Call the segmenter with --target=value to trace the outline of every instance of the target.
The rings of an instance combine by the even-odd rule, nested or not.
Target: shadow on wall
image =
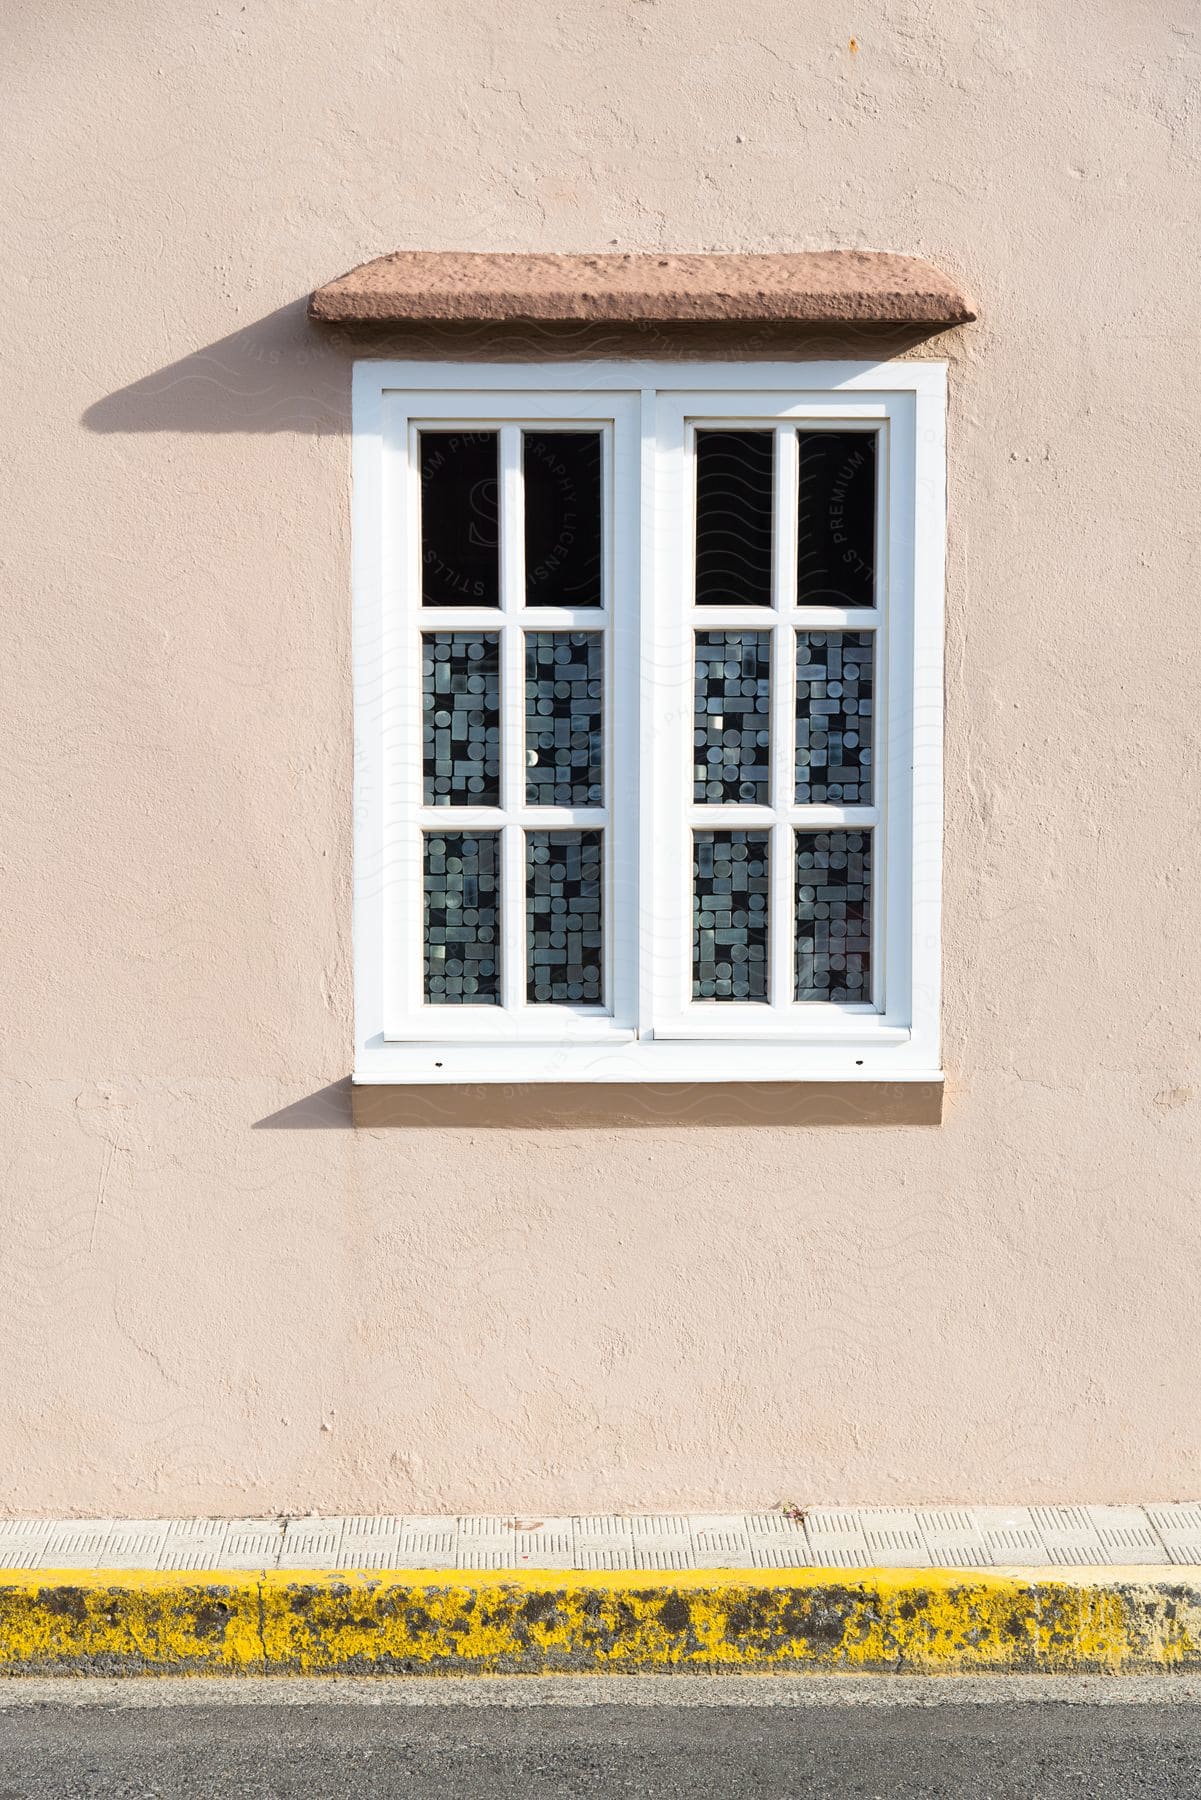
[[[321,1130],[354,1128],[351,1079],[347,1076],[308,1095],[255,1122],[252,1130]]]
[[[148,432],[344,434],[349,428],[350,399],[344,334],[319,332],[307,319],[307,297],[291,303],[213,343],[96,401],[81,417],[87,430],[108,434]]]
[[[875,359],[900,354],[932,339],[930,328],[842,328],[836,333],[791,325],[563,325],[429,324],[407,328],[316,325],[307,318],[307,295],[205,347],[96,401],[81,417],[88,431],[105,434],[164,432],[344,435],[350,428],[349,366],[357,357],[529,361],[545,358],[579,361],[623,356],[649,358],[705,357],[726,360],[750,357]]]
[[[943,1119],[943,1086],[936,1082],[899,1083],[573,1084],[469,1086],[355,1086],[347,1079],[331,1084],[254,1123],[255,1130],[379,1129],[383,1128],[563,1130],[633,1128],[789,1126],[793,1127],[938,1126]]]

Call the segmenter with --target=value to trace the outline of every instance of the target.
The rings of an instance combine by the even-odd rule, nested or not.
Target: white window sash
[[[680,502],[661,509],[655,526],[662,550],[658,578],[647,603],[652,616],[649,659],[656,671],[654,736],[670,746],[657,765],[645,803],[657,809],[656,862],[650,884],[661,945],[653,1029],[656,1039],[813,1042],[898,1042],[912,1030],[909,966],[913,848],[905,801],[912,758],[912,656],[905,627],[912,613],[912,497],[913,395],[850,393],[838,400],[793,389],[785,396],[679,391],[659,394],[657,432],[661,456],[683,470]],[[709,426],[760,428],[775,426],[773,609],[694,607],[695,433]],[[810,424],[877,437],[876,606],[870,609],[801,608],[796,595],[796,431]],[[838,629],[834,612],[852,628],[871,629],[875,640],[873,804],[867,807],[781,803],[795,784],[794,724],[796,631]],[[772,807],[692,805],[693,633],[713,629],[766,629],[771,636],[773,788],[781,799]],[[860,828],[873,833],[872,949],[873,1003],[796,1002],[793,995],[793,831]],[[768,829],[770,1004],[693,1001],[691,997],[692,834],[695,830]]]
[[[638,402],[633,395],[513,389],[503,393],[467,389],[451,395],[384,390],[382,421],[385,499],[382,638],[384,673],[382,868],[387,872],[380,904],[383,941],[383,1044],[627,1042],[636,1032],[635,900],[637,876],[636,616],[621,621],[614,594],[638,591]],[[521,429],[575,429],[598,425],[602,431],[602,608],[526,608],[521,473]],[[525,804],[523,628],[597,631],[604,643],[604,805],[599,809],[535,807]],[[501,550],[499,607],[423,607],[421,603],[419,438],[427,428],[499,433]],[[598,1008],[527,1004],[524,990],[525,924],[523,826],[538,829],[599,829],[604,833],[603,921],[605,1005]],[[501,807],[428,807],[423,804],[421,632],[470,630],[498,633],[501,653]],[[428,1005],[423,994],[423,836],[472,829],[499,831],[501,874],[501,1005]]]
[[[938,1080],[943,580],[945,524],[945,364],[937,363],[652,364],[633,362],[484,365],[365,360],[354,367],[353,497],[355,749],[355,1082],[420,1084],[533,1081]],[[421,610],[416,552],[417,466],[404,452],[416,421],[499,430],[510,482],[520,427],[603,423],[606,427],[606,825],[605,911],[607,1012],[534,1005],[509,990],[512,1008],[423,1004],[420,832],[424,821],[446,830],[500,822],[476,808],[422,809],[419,629],[496,629],[519,645],[516,627],[582,629],[599,618],[521,605],[519,534],[510,528],[500,608]],[[795,628],[877,630],[876,788],[871,809],[791,808],[772,816],[773,850],[788,844],[793,823],[873,825],[873,1006],[791,1002],[791,971],[776,951],[768,1006],[691,1001],[691,829],[753,824],[749,808],[692,807],[693,631],[772,624],[774,733],[777,785],[791,778],[792,728],[782,729],[795,685],[787,651]],[[881,431],[879,604],[871,611],[788,607],[780,573],[774,599],[785,612],[691,606],[692,467],[687,448],[696,422],[771,424],[792,432],[798,422]],[[580,825],[585,815],[523,807],[514,765],[502,794],[510,825]],[[511,854],[502,899],[511,968],[525,927],[522,871]],[[516,719],[501,719],[504,755],[519,756],[523,683],[502,685]],[[773,856],[772,917],[791,904],[789,857]],[[776,569],[796,568],[787,516],[776,504],[784,529]],[[777,448],[778,500],[792,477]]]

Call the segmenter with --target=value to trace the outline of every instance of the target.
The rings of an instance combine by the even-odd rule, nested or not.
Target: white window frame
[[[355,1083],[940,1081],[939,1031],[946,364],[941,362],[647,363],[631,361],[480,364],[370,360],[355,363],[353,385]],[[606,1017],[583,1009],[526,1006],[514,986],[525,916],[517,901],[522,823],[550,829],[589,822],[553,808],[524,809],[520,629],[595,629],[598,615],[525,607],[518,530],[502,534],[501,608],[421,610],[418,553],[418,467],[411,448],[420,425],[500,431],[502,500],[517,518],[521,426],[565,429],[600,422],[605,441],[606,685]],[[879,433],[877,615],[794,607],[785,587],[796,556],[778,538],[773,617],[751,608],[692,607],[693,433],[698,423],[776,426],[777,517],[787,533],[797,422]],[[770,824],[778,850],[795,824],[873,827],[873,1006],[791,1002],[785,962],[773,951],[772,1007],[691,1001],[690,831]],[[869,622],[876,631],[877,751],[873,808],[782,807],[777,812],[691,805],[694,629],[772,629],[773,756],[791,757],[792,628],[853,628]],[[500,629],[502,644],[502,931],[509,967],[504,1007],[426,1006],[411,973],[421,963],[420,829],[496,826],[468,808],[421,808],[419,629]],[[772,855],[772,910],[790,903],[791,856]]]

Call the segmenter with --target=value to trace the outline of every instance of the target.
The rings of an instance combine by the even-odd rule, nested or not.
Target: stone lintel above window
[[[365,263],[314,291],[308,309],[313,320],[335,323],[398,323],[462,321],[799,323],[829,325],[953,327],[976,318],[975,306],[954,279],[920,258],[882,252],[839,250],[780,254],[541,254],[399,251]]]

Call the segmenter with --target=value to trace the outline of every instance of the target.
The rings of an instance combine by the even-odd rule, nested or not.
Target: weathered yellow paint
[[[1201,1668],[1201,1569],[1080,1571],[828,1570],[808,1569],[670,1572],[456,1571],[158,1573],[99,1571],[0,1571],[0,1673],[396,1673],[702,1670],[866,1672],[1103,1671]]]

